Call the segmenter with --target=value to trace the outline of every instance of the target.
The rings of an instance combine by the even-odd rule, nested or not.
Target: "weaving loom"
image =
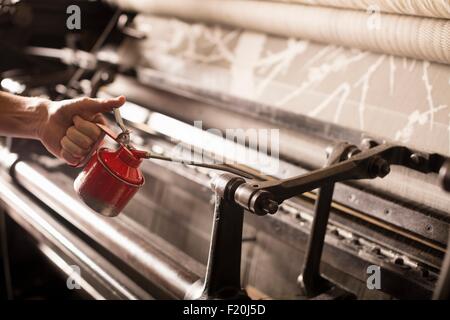
[[[107,298],[224,298],[211,288],[235,274],[234,285],[239,297],[285,299],[298,298],[423,299],[444,297],[445,277],[450,262],[448,244],[450,216],[450,196],[445,187],[448,175],[443,164],[450,155],[450,0],[107,0],[94,3],[109,20],[101,26],[95,15],[88,15],[87,29],[61,37],[53,26],[20,44],[20,52],[29,59],[38,74],[59,70],[42,83],[6,66],[0,76],[24,84],[26,94],[42,94],[57,99],[89,95],[103,97],[125,94],[128,102],[120,109],[126,125],[131,128],[136,146],[167,158],[180,145],[215,156],[228,147],[255,150],[247,141],[221,139],[213,131],[276,129],[280,149],[264,158],[280,161],[276,169],[269,172],[232,154],[230,158],[246,179],[225,174],[218,177],[209,170],[178,163],[149,162],[142,166],[147,183],[117,218],[104,219],[78,202],[71,185],[77,169],[69,169],[39,150],[24,156],[31,143],[18,141],[2,147],[5,176],[13,175],[14,181],[0,179],[4,189],[22,195],[17,183],[38,199],[39,214],[66,229],[78,241],[76,230],[82,234],[83,247],[106,264],[102,268],[111,279],[123,279],[124,288],[85,279]],[[391,145],[401,156],[381,152],[391,163],[368,176],[360,173],[302,190],[290,178],[324,172],[334,165],[360,157]],[[312,251],[317,252],[319,274],[340,294],[323,289],[308,291],[303,278]],[[228,231],[244,228],[240,239],[218,239],[218,220],[223,208],[245,212],[243,221],[228,222]],[[381,290],[373,290],[366,285],[368,267],[379,265],[385,278]],[[2,192],[6,210],[17,223],[30,229],[8,192]],[[57,9],[31,0],[25,1],[39,17]],[[344,142],[357,148],[336,158],[334,146]],[[326,210],[322,240],[314,237],[314,226]],[[331,186],[328,210],[321,209],[320,194]],[[252,195],[273,192],[259,208]],[[237,262],[227,270],[226,263],[214,269],[214,261],[222,259]],[[94,46],[83,46],[89,37],[97,39]],[[88,277],[102,275],[88,266]],[[97,35],[99,30],[109,30],[112,36]],[[59,248],[60,242],[50,239],[54,246]],[[95,7],[88,0],[85,8]],[[40,236],[46,232],[31,230]],[[73,262],[61,253],[68,264]]]

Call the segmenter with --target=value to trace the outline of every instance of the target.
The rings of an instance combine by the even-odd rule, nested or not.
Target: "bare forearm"
[[[0,91],[0,135],[37,139],[41,141],[49,152],[71,164],[79,164],[89,154],[91,149],[102,139],[101,131],[95,122],[105,123],[102,113],[108,112],[123,105],[126,100],[123,96],[111,99],[103,99],[81,98],[58,101],[51,101],[46,99],[17,96]]]
[[[18,96],[3,92],[0,92],[0,135],[37,139],[38,139],[38,132],[42,123],[43,119],[46,119],[48,110],[45,105],[47,100],[39,98],[34,98]]]

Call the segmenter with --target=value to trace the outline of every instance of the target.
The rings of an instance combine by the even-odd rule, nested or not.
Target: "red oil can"
[[[116,216],[120,213],[129,201],[144,183],[144,178],[139,167],[142,161],[143,152],[131,149],[121,145],[117,151],[112,150],[105,148],[98,149],[92,156],[85,167],[75,180],[74,187],[79,196],[87,205],[100,214],[111,217]]]

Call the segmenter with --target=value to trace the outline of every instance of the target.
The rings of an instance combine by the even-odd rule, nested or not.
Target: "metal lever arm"
[[[268,213],[275,213],[277,210],[277,205],[290,198],[315,189],[328,184],[349,180],[360,179],[372,179],[378,177],[385,177],[390,171],[390,165],[401,165],[425,173],[434,172],[438,172],[446,158],[437,154],[421,154],[413,151],[406,147],[387,144],[383,144],[361,152],[356,147],[350,152],[346,160],[306,174],[287,179],[262,182],[251,181],[242,185],[237,189],[234,197],[235,201],[251,212],[261,215]]]
[[[390,165],[400,165],[426,173],[431,172],[438,172],[443,162],[432,155],[427,160],[425,156],[421,156],[407,148],[402,146],[383,144],[357,154],[346,160],[312,172],[307,174],[279,181],[265,183],[261,184],[261,188],[274,194],[275,200],[280,202],[292,197],[317,188],[325,184],[357,179],[369,179],[386,176],[390,171]],[[416,155],[416,157],[411,156]]]
[[[332,286],[327,280],[323,278],[320,272],[320,265],[324,244],[328,221],[330,213],[335,183],[333,182],[322,186],[319,190],[314,209],[314,216],[306,248],[302,273],[297,280],[300,284],[308,297],[314,296],[324,292],[332,288]],[[343,143],[336,146],[333,150],[328,159],[326,166],[330,166],[346,159],[349,153],[358,149],[346,143]]]

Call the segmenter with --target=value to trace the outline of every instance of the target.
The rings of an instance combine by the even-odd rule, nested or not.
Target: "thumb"
[[[96,114],[101,113],[109,112],[116,108],[120,107],[124,104],[126,100],[124,96],[118,96],[120,97],[106,99],[92,98],[84,98],[76,99],[73,104],[70,105],[70,112],[74,115],[80,115],[86,119],[92,119]]]

